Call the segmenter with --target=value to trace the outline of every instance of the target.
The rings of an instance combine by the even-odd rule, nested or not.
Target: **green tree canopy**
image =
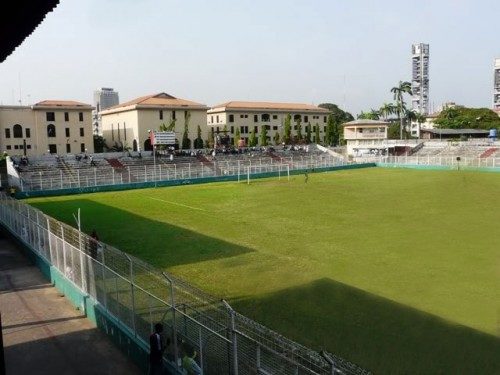
[[[316,123],[315,127],[314,131],[315,129],[315,141],[318,145],[319,144],[321,143],[320,134],[320,130],[319,125],[320,124]]]
[[[298,117],[296,121],[297,131],[297,141],[299,141],[299,142],[303,140],[302,129],[301,121],[302,121],[301,117]]]
[[[197,149],[202,149],[204,144],[202,137],[201,130],[200,124],[199,126],[198,124],[197,131],[197,137],[194,142],[194,148]]]
[[[234,146],[238,147],[238,143],[241,138],[240,130],[239,127],[236,127],[234,141]]]
[[[311,142],[311,126],[310,121],[306,126],[306,138],[305,138],[307,143],[310,144]]]
[[[338,107],[338,105],[331,103],[323,103],[318,105],[318,107],[326,109],[330,111],[332,116],[333,116],[334,121],[338,123],[339,125],[354,120],[354,118],[351,113],[344,111]]]
[[[283,141],[286,143],[284,144],[289,144],[291,140],[291,114],[287,114],[287,115],[284,121],[284,134]]]
[[[267,127],[266,125],[262,125],[261,127],[260,140],[260,145],[262,146],[266,146],[268,145],[267,136]]]
[[[253,129],[250,135],[249,140],[249,147],[253,147],[257,146],[257,139],[255,131],[255,129]]]
[[[434,122],[438,128],[461,129],[478,129],[489,130],[495,128],[500,130],[500,117],[493,111],[487,108],[450,107],[443,110]]]

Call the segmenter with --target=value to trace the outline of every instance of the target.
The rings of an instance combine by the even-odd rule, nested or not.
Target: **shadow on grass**
[[[139,257],[157,267],[163,268],[235,256],[253,251],[247,248],[167,223],[154,220],[90,200],[81,199],[68,201],[29,203],[33,206],[53,217],[75,227],[75,221],[72,215],[80,208],[82,217],[82,230],[89,234],[95,228],[101,240],[119,249]]]
[[[437,317],[374,295],[330,279],[320,279],[309,284],[258,297],[243,298],[230,301],[234,308],[273,329],[308,346],[318,349],[326,349],[378,374],[500,374],[500,338],[477,331],[468,327],[456,325]]]

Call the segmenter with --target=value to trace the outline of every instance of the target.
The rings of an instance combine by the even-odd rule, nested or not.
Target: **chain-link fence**
[[[296,343],[236,312],[224,301],[217,300],[185,282],[117,249],[97,241],[76,229],[44,214],[31,206],[1,194],[0,199],[0,222],[14,234],[54,267],[77,287],[89,295],[111,314],[122,322],[136,339],[148,344],[148,339],[155,323],[161,322],[166,328],[166,334],[171,342],[170,349],[165,354],[165,359],[180,371],[183,350],[188,344],[199,353],[198,362],[204,374],[367,374],[368,372],[336,356],[326,353],[320,354]]]

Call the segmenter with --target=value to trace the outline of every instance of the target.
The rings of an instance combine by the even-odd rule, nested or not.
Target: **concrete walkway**
[[[32,265],[11,240],[0,231],[0,312],[2,316],[4,348],[7,374],[55,374],[59,375],[74,374],[140,374],[139,369],[129,360],[88,320],[51,286],[36,267]]]

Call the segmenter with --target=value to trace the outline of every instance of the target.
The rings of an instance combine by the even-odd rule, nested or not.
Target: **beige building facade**
[[[389,123],[384,121],[360,119],[348,122],[343,124],[344,130],[344,137],[347,147],[347,154],[351,156],[358,156],[371,153],[379,153],[386,149],[386,142],[388,138],[388,131]]]
[[[201,136],[204,142],[208,139],[208,130],[206,124],[206,116],[208,107],[202,104],[183,99],[176,98],[166,93],[153,94],[155,95],[144,96],[112,107],[100,112],[102,121],[102,134],[108,148],[115,147],[128,147],[134,151],[151,150],[152,148],[149,138],[149,131],[158,131],[162,125],[168,126],[172,125],[177,141],[181,145],[186,123],[188,124],[188,137],[191,141],[191,147],[197,137],[198,125],[201,129]]]
[[[10,155],[24,155],[29,156],[49,154],[56,154],[63,155],[67,154],[90,153],[94,152],[92,127],[91,106],[87,104],[73,101],[47,100],[28,106],[0,106],[0,149]]]
[[[233,145],[237,129],[239,130],[241,139],[248,143],[251,132],[255,131],[260,145],[260,135],[264,126],[267,131],[268,144],[275,144],[274,140],[277,133],[279,134],[279,143],[283,141],[285,119],[290,113],[291,117],[291,133],[293,138],[297,133],[297,124],[300,118],[302,136],[306,135],[306,126],[311,124],[311,141],[317,143],[322,142],[326,133],[327,119],[330,112],[326,109],[318,107],[313,105],[294,103],[254,102],[232,101],[212,107],[207,113],[207,124],[209,128],[213,130],[215,134],[226,130]],[[317,126],[319,129],[320,139],[316,139],[315,132]]]

